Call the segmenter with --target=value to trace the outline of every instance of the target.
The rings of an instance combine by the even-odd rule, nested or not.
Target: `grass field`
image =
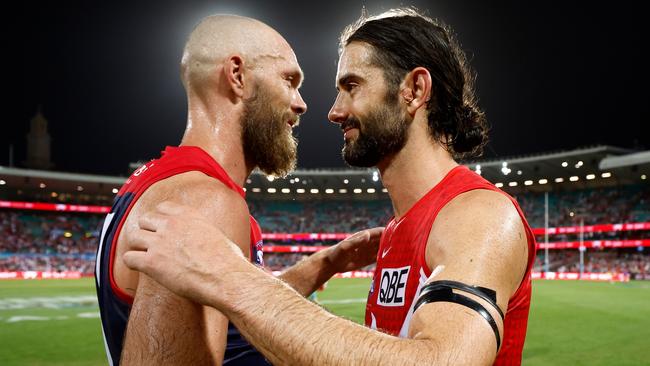
[[[523,365],[650,365],[650,282],[606,283],[561,281],[535,281],[533,299]],[[92,279],[71,280],[0,281],[0,366],[25,365],[106,365],[102,339]],[[369,279],[336,279],[329,282],[326,292],[318,293],[319,301],[333,312],[358,322],[362,322]]]

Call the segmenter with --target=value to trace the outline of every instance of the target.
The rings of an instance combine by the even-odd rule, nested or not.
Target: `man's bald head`
[[[209,80],[214,76],[214,68],[226,58],[232,55],[239,55],[244,59],[247,67],[254,67],[256,61],[263,57],[280,58],[295,57],[289,45],[279,33],[267,25],[257,20],[245,17],[232,15],[214,15],[205,18],[196,26],[185,45],[181,65],[181,76],[183,83],[188,90],[191,84],[195,87]]]

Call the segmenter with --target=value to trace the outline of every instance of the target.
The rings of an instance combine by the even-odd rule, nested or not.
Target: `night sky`
[[[648,129],[648,86],[647,37],[645,13],[635,2],[619,1],[597,6],[589,3],[567,5],[563,2],[422,1],[392,2],[325,1],[314,4],[304,1],[168,1],[39,1],[27,3],[19,14],[6,14],[9,39],[4,52],[12,67],[5,69],[5,91],[9,91],[0,138],[0,166],[9,164],[9,145],[14,144],[14,163],[19,166],[25,158],[28,124],[40,104],[49,124],[55,170],[125,176],[129,162],[154,158],[165,145],[178,145],[186,122],[186,100],[179,76],[179,63],[184,40],[201,18],[214,13],[231,13],[258,18],[278,30],[292,44],[307,78],[301,91],[309,109],[296,133],[300,141],[299,168],[345,167],[339,155],[343,137],[339,128],[327,120],[327,113],[334,99],[338,36],[343,27],[357,18],[364,3],[372,14],[398,5],[414,5],[451,25],[478,75],[477,92],[491,126],[491,139],[485,157],[503,157],[602,144],[638,149],[650,148]]]

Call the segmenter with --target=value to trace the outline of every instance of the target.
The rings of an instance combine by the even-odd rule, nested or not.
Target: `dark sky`
[[[4,52],[12,66],[5,70],[5,89],[10,91],[0,137],[0,165],[8,165],[9,145],[14,144],[14,160],[18,165],[25,159],[25,136],[31,118],[41,104],[52,136],[52,156],[56,170],[102,174],[125,175],[129,162],[156,157],[163,146],[179,144],[186,120],[185,96],[178,74],[180,55],[186,37],[201,18],[214,13],[232,13],[258,18],[278,30],[293,46],[307,78],[301,91],[310,108],[297,131],[300,140],[299,163],[300,168],[343,167],[340,155],[342,140],[340,129],[327,121],[327,113],[335,96],[334,84],[338,35],[343,27],[357,18],[364,3],[372,14],[398,5],[414,5],[451,25],[478,75],[477,92],[491,126],[491,140],[485,157],[520,155],[597,144],[608,144],[629,148],[650,148],[650,137],[641,126],[648,123],[648,84],[647,39],[645,12],[634,2],[619,1],[601,5],[543,1],[528,2],[458,1],[366,2],[333,0],[314,3],[303,1],[128,1],[32,1],[7,21],[10,39]]]

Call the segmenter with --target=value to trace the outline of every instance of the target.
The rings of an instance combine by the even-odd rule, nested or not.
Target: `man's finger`
[[[185,210],[186,206],[185,206],[181,204],[170,201],[164,201],[162,202],[156,206],[157,211],[160,213],[168,215],[175,215],[182,214]]]
[[[146,264],[147,252],[137,251],[128,251],[122,255],[122,259],[125,264],[131,269],[148,274]]]
[[[147,230],[135,230],[128,238],[130,250],[145,251],[152,245],[155,245],[156,242],[160,240],[160,237],[154,232]]]
[[[168,216],[155,212],[151,211],[144,214],[139,218],[138,223],[140,229],[155,232],[161,229],[166,223],[168,219]]]

